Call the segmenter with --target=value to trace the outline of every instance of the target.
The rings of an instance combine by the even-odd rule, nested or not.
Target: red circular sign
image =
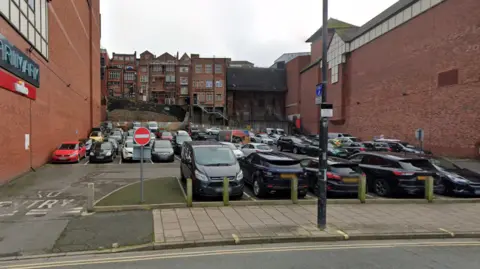
[[[149,144],[151,137],[150,132],[147,128],[143,127],[139,127],[134,133],[134,138],[133,138],[136,143],[142,146]]]

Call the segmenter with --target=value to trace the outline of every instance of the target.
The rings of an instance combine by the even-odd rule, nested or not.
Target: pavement
[[[467,204],[358,204],[327,205],[327,229],[322,231],[317,228],[317,207],[313,205],[291,205],[193,208],[157,209],[153,211],[155,241],[160,248],[163,243],[167,247],[201,245],[206,242],[216,241],[220,244],[239,243],[243,241],[260,243],[280,241],[283,239],[293,241],[307,241],[315,240],[320,241],[357,239],[382,239],[390,237],[408,238],[469,236],[480,237],[480,205],[475,203]]]
[[[87,269],[100,268],[108,269],[137,268],[146,269],[169,268],[188,268],[205,269],[218,268],[227,269],[250,268],[276,269],[309,268],[345,268],[368,269],[379,268],[414,269],[424,269],[428,268],[443,269],[459,268],[466,269],[478,269],[478,254],[480,250],[480,242],[469,240],[454,241],[450,240],[424,240],[420,241],[366,241],[311,243],[301,243],[231,246],[204,247],[193,250],[189,249],[108,254],[108,258],[103,255],[68,256],[27,260],[0,262],[0,269],[7,268],[83,268]]]

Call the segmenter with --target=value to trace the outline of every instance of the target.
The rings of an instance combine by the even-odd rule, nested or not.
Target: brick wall
[[[317,105],[315,105],[315,88],[317,84],[321,81],[320,70],[319,66],[314,66],[300,75],[300,85],[301,90],[300,97],[300,110],[302,126],[304,130],[310,133],[314,134],[318,133],[319,115],[319,110]]]
[[[4,89],[0,89],[0,143],[5,154],[0,155],[0,184],[4,183],[18,175],[40,166],[47,162],[53,149],[64,140],[71,140],[86,136],[91,126],[91,119],[96,126],[100,120],[100,84],[99,0],[91,1],[94,15],[92,27],[93,37],[93,48],[90,55],[89,36],[89,13],[86,1],[53,1],[49,3],[49,63],[35,51],[28,54],[27,50],[30,46],[4,19],[0,17],[0,32],[13,44],[40,65],[40,86],[37,90],[37,100],[33,101]],[[25,134],[31,134],[30,150],[25,150]],[[90,102],[93,102],[93,115],[90,114]],[[90,99],[90,90],[92,84],[93,99]],[[93,65],[90,69],[89,54]],[[78,129],[79,136],[75,135]]]
[[[300,78],[299,74],[301,70],[309,64],[310,60],[310,56],[308,55],[306,56],[300,56],[295,58],[286,64],[287,84],[287,88],[288,90],[286,94],[286,115],[300,114],[300,108],[299,104],[301,100],[300,99]]]

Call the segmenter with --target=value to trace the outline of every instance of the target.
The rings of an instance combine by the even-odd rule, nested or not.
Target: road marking
[[[246,196],[248,196],[246,197],[254,201],[258,201],[256,199],[251,196],[247,193],[245,192],[242,193]]]
[[[457,241],[452,242],[448,241],[434,242],[408,242],[406,243],[400,242],[365,244],[359,243],[319,246],[320,245],[294,246],[290,246],[284,247],[278,246],[274,248],[270,247],[262,247],[246,249],[224,249],[208,251],[177,252],[173,253],[166,253],[144,254],[135,256],[125,257],[121,256],[108,258],[110,257],[103,256],[99,258],[92,258],[81,260],[61,261],[34,263],[0,265],[0,269],[20,269],[18,268],[29,269],[48,268],[64,266],[74,266],[99,264],[118,263],[135,262],[153,260],[157,260],[199,257],[206,256],[229,255],[235,255],[261,253],[267,253],[301,251],[324,251],[356,249],[368,249],[418,247],[453,247],[480,246],[480,242],[467,242]]]
[[[348,240],[349,239],[349,235],[346,233],[340,230],[337,230],[337,234],[338,233],[343,236],[345,240]]]
[[[0,217],[7,217],[15,215],[18,211],[19,210],[16,210],[10,213],[0,214]]]
[[[442,228],[439,228],[439,230],[449,234],[452,236],[450,237],[455,237],[455,233],[452,232]]]
[[[120,164],[122,164],[122,158],[120,156],[119,163]]]
[[[378,198],[375,196],[367,193],[366,196],[366,197],[371,198]]]
[[[89,162],[89,160],[85,162],[84,165],[87,165]]]
[[[69,210],[63,212],[63,214],[81,214],[83,209],[83,207],[75,207],[77,208],[72,208]]]
[[[29,211],[24,215],[31,216],[42,216],[46,215],[49,211],[49,209],[33,209]]]
[[[240,243],[240,239],[236,234],[232,234],[232,236],[234,240],[235,244],[239,244]]]
[[[177,159],[178,161],[182,161],[181,160],[178,156],[174,155],[175,159]]]
[[[155,164],[154,163],[151,159],[150,162],[151,164]]]
[[[187,195],[181,182],[179,178],[177,176],[176,178],[181,190],[182,190],[182,192],[185,198],[186,201],[187,199]]]

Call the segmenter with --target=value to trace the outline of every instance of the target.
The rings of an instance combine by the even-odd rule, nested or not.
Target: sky
[[[284,53],[310,51],[310,44],[304,42],[322,25],[322,0],[172,0],[101,0],[102,28],[101,45],[110,53],[132,53],[137,50],[137,55],[147,50],[157,55],[167,52],[173,55],[177,53],[198,53],[202,57],[226,57],[235,60],[244,60],[252,62],[259,67],[267,67],[272,65],[274,61]],[[359,26],[365,23],[396,2],[398,0],[329,0],[329,18],[335,18]]]

